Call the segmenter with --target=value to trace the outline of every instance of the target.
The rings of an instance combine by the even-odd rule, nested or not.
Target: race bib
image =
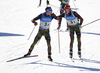
[[[45,29],[51,28],[50,27],[51,22],[42,22],[41,21],[40,26]]]
[[[78,22],[77,18],[74,20],[67,21],[68,25],[76,25]]]

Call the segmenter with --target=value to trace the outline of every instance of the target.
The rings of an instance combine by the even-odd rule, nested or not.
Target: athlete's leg
[[[69,27],[70,40],[70,46],[69,55],[71,59],[73,56],[73,48],[74,36],[74,31],[73,27]]]
[[[75,31],[76,31],[77,38],[78,46],[78,51],[81,51],[81,31],[79,27],[80,26],[77,26]]]
[[[77,26],[76,32],[78,45],[78,54],[80,58],[81,56],[81,32],[79,26]]]
[[[49,32],[49,31],[48,29],[44,35],[47,43],[48,49],[48,58],[51,62],[53,59],[51,57],[51,43],[50,45],[51,40]]]
[[[44,35],[47,43],[48,49],[48,55],[51,55],[51,45],[50,41],[51,43],[50,33],[49,35],[49,31],[48,29]]]
[[[41,29],[39,29],[39,31],[35,38],[33,43],[32,44],[29,49],[29,52],[31,52],[36,44],[41,38],[43,35],[43,33]]]
[[[73,27],[69,27],[70,40],[70,51],[73,51],[73,47],[74,37],[74,28]]]

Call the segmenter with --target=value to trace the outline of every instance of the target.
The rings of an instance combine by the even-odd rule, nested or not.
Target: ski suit
[[[51,46],[50,42],[51,40],[49,30],[51,22],[53,18],[57,19],[56,15],[54,13],[50,14],[52,15],[46,16],[46,13],[41,13],[41,14],[34,18],[34,22],[39,19],[40,19],[40,23],[39,30],[34,40],[34,41],[31,46],[29,50],[32,51],[37,42],[41,39],[42,36],[44,36],[46,40],[48,48],[48,54],[50,57],[51,53]]]
[[[80,25],[82,24],[83,20],[83,19],[79,14],[74,11],[71,11],[68,16],[66,13],[64,13],[58,17],[64,17],[66,20],[68,26],[69,26],[70,40],[70,51],[74,50],[73,49],[74,36],[74,32],[76,32],[78,45],[78,51],[81,51],[81,34]],[[79,22],[79,20],[80,20],[80,21]]]

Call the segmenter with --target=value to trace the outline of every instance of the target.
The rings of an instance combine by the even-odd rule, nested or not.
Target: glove
[[[79,24],[82,25],[82,23]]]
[[[79,25],[79,29],[81,29],[81,25]]]
[[[57,20],[60,20],[60,17],[58,17]]]
[[[34,22],[35,27],[37,24],[37,22]]]
[[[67,25],[67,31],[69,28],[68,23]]]
[[[68,26],[66,30],[70,29],[68,28]]]
[[[60,29],[61,24],[60,23],[57,29]]]

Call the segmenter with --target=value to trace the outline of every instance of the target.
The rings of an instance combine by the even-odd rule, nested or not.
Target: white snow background
[[[39,0],[0,0],[0,73],[100,73],[100,20],[86,26],[81,29],[82,35],[81,34],[82,48],[82,56],[83,62],[80,62],[77,53],[77,42],[76,35],[74,35],[75,37],[73,50],[74,52],[74,56],[75,62],[72,62],[69,57],[69,45],[70,41],[69,34],[68,32],[59,32],[60,34],[60,52],[59,54],[58,39],[58,32],[53,30],[56,29],[58,25],[58,23],[55,19],[53,20],[52,21],[50,29],[51,40],[52,52],[52,57],[54,61],[55,62],[49,62],[47,56],[47,45],[45,40],[44,37],[42,37],[38,44],[34,48],[31,55],[39,55],[38,57],[34,57],[22,59],[10,62],[5,62],[7,61],[16,58],[20,57],[27,53],[29,48],[33,41],[38,31],[40,22],[38,21],[37,20],[38,24],[32,34],[30,39],[28,40],[27,40],[34,27],[34,25],[31,21],[31,19],[32,19],[41,13],[43,13],[45,10],[46,4],[46,0],[43,0],[42,3],[41,7],[37,7],[39,3]],[[100,18],[100,0],[76,0],[73,4],[73,0],[71,0],[70,3],[71,8],[78,8],[77,12],[82,16],[84,20],[83,25],[84,25],[95,20]],[[54,13],[57,15],[59,15],[59,11],[60,3],[58,0],[49,0]],[[66,29],[66,22],[64,18],[63,17],[61,29],[64,30]],[[75,2],[75,6],[74,4]]]

